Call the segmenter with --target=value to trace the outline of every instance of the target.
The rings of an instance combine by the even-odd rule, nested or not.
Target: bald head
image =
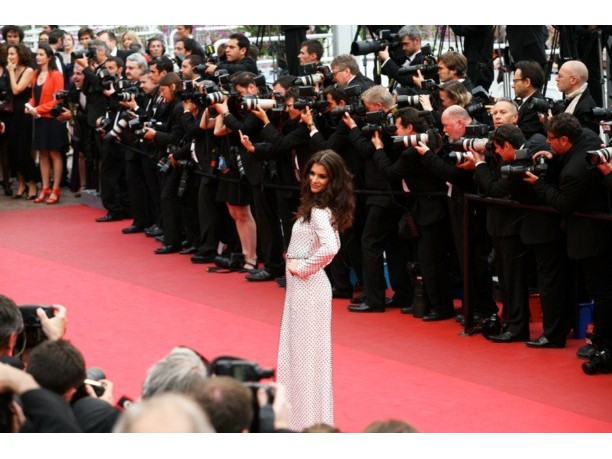
[[[460,139],[465,133],[465,129],[467,125],[471,124],[472,120],[468,112],[462,107],[457,105],[453,105],[444,110],[441,119],[444,131],[450,141],[455,141]]]
[[[557,79],[557,86],[559,90],[565,94],[569,94],[575,91],[588,82],[588,69],[583,62],[575,60],[564,62],[559,71]]]

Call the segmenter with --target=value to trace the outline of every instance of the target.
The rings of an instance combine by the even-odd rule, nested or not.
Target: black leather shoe
[[[347,291],[337,290],[334,288],[332,288],[332,297],[334,298],[347,299],[352,299],[353,296],[352,291]]]
[[[413,307],[411,306],[402,306],[400,310],[401,313],[404,314],[413,314]]]
[[[165,245],[165,238],[163,234],[162,235],[156,236],[155,237],[155,241],[156,241]]]
[[[385,312],[385,308],[384,307],[380,308],[374,308],[368,305],[367,303],[363,302],[364,303],[356,304],[351,304],[348,306],[348,310],[352,312],[361,312],[366,313],[373,312],[371,313],[378,312]]]
[[[439,321],[445,320],[449,319],[453,317],[453,314],[443,314],[436,311],[432,311],[422,317],[422,320],[426,322]]]
[[[527,341],[529,338],[529,336],[523,336],[514,334],[510,331],[506,331],[506,332],[496,335],[489,336],[489,340],[500,343],[509,343],[523,341]]]
[[[260,282],[267,281],[271,281],[275,279],[275,276],[271,274],[264,268],[263,269],[257,270],[254,271],[246,275],[245,278],[250,281]]]
[[[96,217],[96,222],[104,222],[119,221],[124,219],[123,215],[121,214],[114,214],[109,212],[105,216],[97,218]]]
[[[142,233],[144,230],[145,229],[141,227],[136,225],[132,225],[128,227],[122,229],[122,233],[125,234],[129,234]]]
[[[158,248],[154,250],[155,255],[156,254],[162,254],[175,253],[180,251],[180,246],[176,245],[165,245],[163,246]]]
[[[590,359],[591,356],[596,352],[594,347],[590,344],[585,344],[587,345],[582,346],[577,350],[576,354],[578,358],[583,359]]]
[[[363,294],[356,296],[352,298],[350,302],[353,304],[358,304],[366,302],[366,297],[365,293],[361,293]]]
[[[153,225],[145,229],[144,232],[147,237],[154,237],[158,236],[163,235],[163,230],[156,225]]]
[[[195,253],[197,249],[196,248],[195,246],[187,246],[189,247],[182,248],[179,253],[182,255],[190,255]]]
[[[397,299],[393,297],[394,298],[385,298],[385,307],[388,308],[404,308],[409,307],[411,302],[407,304],[403,302],[398,301]]]
[[[216,255],[202,255],[195,253],[191,258],[191,262],[195,264],[200,264],[213,263],[215,259]]]
[[[564,348],[565,344],[556,343],[549,341],[546,336],[542,335],[537,339],[532,341],[528,341],[525,343],[528,347],[537,348]]]

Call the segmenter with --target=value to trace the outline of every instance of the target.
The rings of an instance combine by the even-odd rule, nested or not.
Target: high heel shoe
[[[34,198],[34,203],[42,203],[51,193],[51,192],[50,188],[42,188],[40,195],[35,199]]]
[[[83,197],[82,196],[82,195],[86,188],[86,186],[82,186],[76,191],[74,196],[77,198]]]
[[[61,192],[59,188],[55,188],[57,189],[53,189],[51,194],[49,198],[46,200],[46,204],[53,205],[51,204],[56,204],[59,202],[60,198],[60,192]]]
[[[12,197],[12,199],[16,199],[27,198],[27,190],[24,189],[24,190],[20,192],[19,189]]]
[[[34,192],[33,194],[29,194],[29,192],[26,196],[26,191],[24,191],[23,195],[25,199],[30,200],[34,200],[37,196],[38,192],[38,188],[35,184],[34,188]]]

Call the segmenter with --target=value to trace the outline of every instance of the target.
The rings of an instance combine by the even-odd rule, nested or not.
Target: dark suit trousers
[[[197,200],[198,187],[197,183],[199,179],[193,178],[193,171],[189,171],[190,177],[183,197],[178,197],[177,193],[181,176],[184,169],[181,165],[169,170],[161,195],[161,208],[164,225],[163,229],[164,231],[165,241],[167,245],[179,245],[182,241],[182,237],[184,233],[188,242],[193,245],[197,245],[199,237],[197,208],[195,204]]]
[[[497,267],[504,308],[507,312],[505,315],[507,330],[515,335],[529,335],[529,302],[528,285],[526,273],[526,253],[527,249],[518,235],[500,237],[494,237],[493,241],[497,260]]]
[[[274,190],[264,188],[263,191],[261,186],[252,186],[253,200],[257,230],[258,245],[261,249],[264,259],[264,267],[270,274],[280,277],[284,275],[284,263],[283,252],[284,244],[282,234],[281,225],[276,206],[276,196]]]
[[[366,210],[362,200],[361,204],[358,196],[356,205],[353,226],[340,233],[341,247],[329,266],[329,270],[334,288],[343,292],[352,291],[353,287],[350,277],[350,268],[354,269],[358,281],[363,284],[361,238],[365,220]]]
[[[138,154],[132,159],[126,160],[125,165],[128,189],[132,206],[133,224],[138,227],[145,228],[153,224],[155,220],[152,214],[152,205],[147,186],[146,180],[141,162],[140,154]]]
[[[433,310],[442,314],[449,314],[453,312],[454,308],[450,290],[449,263],[450,236],[448,232],[449,222],[447,218],[431,225],[419,226],[420,237],[417,242],[419,266],[421,271],[426,292],[431,304]]]
[[[612,350],[612,283],[611,254],[602,256],[578,260],[583,272],[587,292],[594,300],[594,332],[600,336],[606,346]]]
[[[533,250],[536,260],[539,294],[543,317],[543,333],[550,341],[560,344],[565,344],[567,335],[572,323],[572,313],[576,306],[572,304],[573,296],[568,294],[568,278],[567,273],[568,265],[565,247],[565,239],[548,243],[529,245]]]
[[[125,160],[124,153],[120,145],[112,140],[102,140],[102,152],[100,173],[101,177],[101,193],[102,203],[109,213],[118,214],[131,214],[131,209],[127,189],[127,185],[125,177]]]
[[[384,276],[384,263],[383,252],[388,248],[387,259],[390,278],[393,274],[395,296],[398,301],[410,304],[412,297],[412,287],[410,283],[410,277],[407,267],[407,250],[399,240],[398,231],[398,223],[402,215],[402,208],[386,208],[373,205],[368,207],[365,224],[361,239],[363,256],[362,265],[364,288],[368,305],[373,308],[383,308],[385,303],[386,282]]]

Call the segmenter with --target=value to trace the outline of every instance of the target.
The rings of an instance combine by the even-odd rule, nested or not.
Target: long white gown
[[[330,209],[312,208],[310,222],[298,220],[294,223],[286,260],[297,259],[297,275],[292,275],[287,271],[286,294],[281,324],[277,368],[277,380],[286,387],[288,399],[291,405],[290,429],[298,431],[317,423],[333,424],[332,348],[331,337],[331,315],[332,293],[331,286],[323,268],[331,262],[340,247],[340,239],[337,231],[332,224],[332,213]]]

